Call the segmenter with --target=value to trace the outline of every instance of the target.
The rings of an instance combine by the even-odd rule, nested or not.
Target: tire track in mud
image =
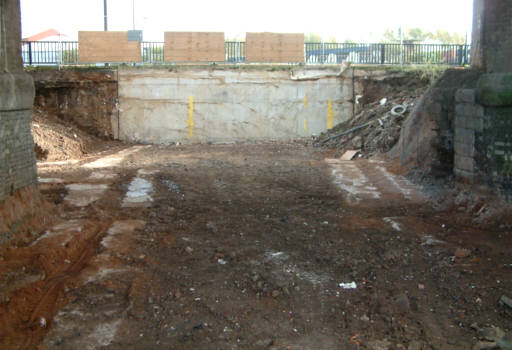
[[[34,329],[34,327],[45,325],[44,329],[51,324],[51,320],[56,311],[59,295],[65,288],[66,282],[70,282],[80,274],[90,259],[95,253],[112,222],[110,219],[107,224],[100,225],[96,224],[91,239],[86,242],[77,258],[68,269],[63,272],[49,278],[47,284],[45,291],[33,310],[27,325],[25,329]],[[22,348],[27,350],[33,342],[33,334],[29,333]]]

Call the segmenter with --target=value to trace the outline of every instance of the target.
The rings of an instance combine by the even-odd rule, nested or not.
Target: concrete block
[[[468,117],[464,115],[456,115],[455,117],[455,121],[454,123],[455,129],[461,128],[463,129],[467,127],[467,121]]]
[[[455,155],[458,156],[470,157],[473,158],[475,153],[475,150],[474,146],[458,142],[455,142],[454,147]]]
[[[485,74],[479,79],[476,99],[479,104],[492,107],[499,107],[512,106],[512,73],[495,73],[493,74]]]
[[[484,123],[483,118],[479,117],[469,117],[466,124],[466,128],[469,129],[473,130],[476,132],[482,132],[484,127]]]
[[[474,176],[474,173],[472,172],[467,171],[455,168],[454,171],[455,176],[458,178],[464,179],[467,180],[472,180]]]
[[[457,128],[455,131],[455,135],[454,142],[459,143],[461,143],[473,146],[474,144],[475,138],[474,131],[469,129]]]
[[[476,98],[476,90],[474,89],[460,89],[456,91],[455,97],[455,101],[458,103],[464,103],[475,104]]]
[[[454,158],[454,167],[455,169],[464,171],[472,173],[474,172],[474,167],[475,163],[473,158],[472,157],[462,156],[456,155]]]
[[[475,104],[463,103],[458,103],[456,106],[456,115],[473,116],[479,117],[483,117],[485,114],[485,110],[483,106]]]

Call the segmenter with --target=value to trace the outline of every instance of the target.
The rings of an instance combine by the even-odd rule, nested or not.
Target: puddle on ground
[[[148,181],[137,177],[132,180],[130,184],[122,205],[124,207],[148,207],[153,200],[149,194],[153,192],[153,187],[152,183]]]
[[[65,201],[67,201],[71,204],[78,207],[83,207],[88,205],[99,199],[104,192],[108,189],[108,185],[104,184],[82,184],[77,184],[66,185],[66,189],[68,190],[68,194],[65,198]]]

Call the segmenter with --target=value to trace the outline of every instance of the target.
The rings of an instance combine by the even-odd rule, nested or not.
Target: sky
[[[163,41],[163,31],[216,31],[225,32],[226,39],[237,38],[244,40],[246,32],[250,32],[319,33],[325,40],[334,36],[339,42],[348,39],[360,42],[378,42],[386,28],[393,29],[419,27],[428,31],[445,30],[471,36],[472,8],[473,0],[316,0],[260,0],[252,2],[240,0],[183,0],[179,1],[161,0],[107,0],[108,8],[108,30],[133,30],[133,12],[135,16],[135,29],[142,30],[145,41]],[[21,0],[22,36],[27,37],[52,28],[64,33],[72,40],[76,40],[78,31],[103,30],[103,0]]]

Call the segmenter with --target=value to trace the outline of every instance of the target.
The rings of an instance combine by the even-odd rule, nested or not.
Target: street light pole
[[[108,31],[108,27],[107,14],[107,0],[104,0],[104,31]]]
[[[132,16],[133,26],[133,30],[135,30],[135,4],[134,6],[135,0],[132,0]]]

